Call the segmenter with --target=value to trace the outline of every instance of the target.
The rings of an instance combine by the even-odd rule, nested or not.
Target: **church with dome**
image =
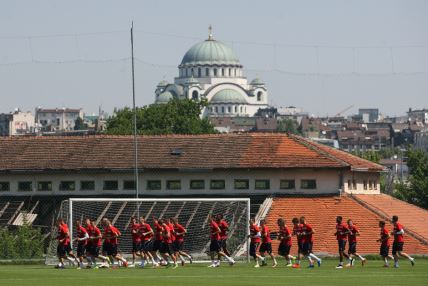
[[[255,78],[249,83],[243,73],[243,67],[233,50],[225,44],[214,39],[212,35],[212,31],[210,26],[208,39],[193,46],[186,52],[178,68],[179,72],[173,83],[163,80],[157,85],[155,103],[159,104],[166,103],[173,98],[184,99],[186,98],[196,100],[206,99],[208,102],[208,107],[203,110],[203,117],[237,117],[254,116],[259,109],[268,108],[268,92],[264,83],[261,79]]]

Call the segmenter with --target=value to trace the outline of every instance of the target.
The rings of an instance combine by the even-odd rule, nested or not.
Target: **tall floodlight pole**
[[[133,123],[134,131],[133,129],[134,141],[134,170],[135,190],[135,194],[137,199],[139,198],[139,194],[138,161],[138,149],[137,126],[137,115],[136,110],[135,87],[135,80],[134,61],[134,57],[133,34],[133,22],[132,20],[130,32],[131,34],[131,53],[132,75],[132,85],[133,107]],[[139,217],[139,208],[137,203],[137,217]]]

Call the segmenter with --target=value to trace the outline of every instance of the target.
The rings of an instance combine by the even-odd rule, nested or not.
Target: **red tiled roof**
[[[314,252],[327,255],[337,255],[337,242],[334,235],[335,231],[335,222],[336,216],[341,215],[346,220],[351,218],[359,229],[362,235],[358,237],[358,252],[362,254],[379,254],[379,245],[376,241],[379,235],[378,223],[382,218],[349,197],[328,197],[306,198],[293,198],[274,198],[272,206],[266,218],[269,227],[272,232],[277,230],[276,220],[280,217],[285,217],[288,227],[292,228],[291,218],[296,217],[305,216],[308,224],[312,226],[315,232],[314,237]],[[423,244],[411,236],[405,234],[405,252],[412,254],[428,254],[428,246]],[[297,243],[294,236],[293,238],[292,253],[296,254],[297,250]],[[273,241],[273,247],[276,252],[278,245],[278,240]],[[388,224],[387,229],[392,231],[392,226]]]
[[[380,194],[376,195],[355,195],[355,197],[377,213],[390,219],[393,215],[397,215],[399,217],[399,221],[403,224],[404,228],[421,237],[428,242],[428,229],[426,225],[428,221],[428,211],[411,204],[405,202],[397,199],[385,194]]]
[[[349,154],[328,148],[322,145],[305,140],[300,137],[276,133],[248,133],[244,134],[194,135],[139,136],[138,140],[139,158],[139,168],[148,169],[207,168],[211,169],[220,168],[342,168],[346,169],[359,167],[377,171],[382,170],[377,165]],[[133,168],[133,136],[74,136],[72,137],[12,137],[0,138],[0,170],[59,170],[100,169],[113,170]],[[181,149],[182,155],[170,155],[174,149]]]

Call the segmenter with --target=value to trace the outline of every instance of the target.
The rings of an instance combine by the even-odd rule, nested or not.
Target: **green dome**
[[[210,103],[217,103],[215,104],[222,103],[231,103],[246,104],[247,102],[244,96],[239,93],[238,91],[230,89],[223,89],[215,94],[210,101]]]
[[[206,41],[196,44],[189,49],[186,53],[183,58],[180,66],[195,65],[211,65],[215,64],[220,65],[240,65],[239,60],[231,48],[220,42],[210,39],[206,40]]]
[[[252,80],[250,84],[253,85],[263,85],[265,84],[260,78],[256,78]]]
[[[174,98],[173,94],[170,92],[168,91],[164,91],[166,92],[161,93],[156,99],[155,103],[166,103],[170,101],[170,100]]]

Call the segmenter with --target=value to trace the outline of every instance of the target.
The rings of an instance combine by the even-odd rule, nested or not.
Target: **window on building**
[[[135,180],[124,180],[123,183],[123,189],[126,190],[134,190],[136,189],[136,185]]]
[[[80,184],[80,190],[87,191],[95,190],[95,181],[81,181]]]
[[[218,107],[216,106],[215,108],[215,112],[218,113]]]
[[[373,188],[372,182],[373,181],[369,180],[369,190],[372,190]]]
[[[243,111],[243,107],[241,105],[240,107],[240,111],[242,114]]]
[[[168,180],[167,183],[167,189],[170,190],[180,190],[181,188],[181,181],[179,180]]]
[[[64,191],[71,191],[75,190],[75,182],[73,181],[61,181],[59,186],[59,190]]]
[[[351,180],[348,180],[347,184],[348,186],[348,190],[352,190],[352,184]]]
[[[217,69],[215,68],[213,69],[214,75],[215,76],[217,76]]]
[[[205,76],[208,77],[209,75],[209,68],[206,68],[205,71]]]
[[[210,183],[210,189],[225,189],[225,180],[211,180]]]
[[[262,101],[262,93],[260,90],[257,94],[257,101]]]
[[[367,190],[367,181],[365,180],[363,180],[363,189],[366,190]]]
[[[226,69],[222,68],[222,76],[225,76],[225,70]]]
[[[198,100],[199,97],[197,96],[199,95],[198,92],[199,91],[194,90],[192,93],[192,99],[194,100]]]
[[[30,181],[21,181],[23,182],[18,182],[18,191],[32,191],[32,182]]]
[[[10,191],[10,183],[8,182],[0,182],[0,191]]]
[[[301,189],[316,189],[316,180],[310,179],[304,179],[306,180],[301,180]]]
[[[357,185],[356,180],[353,180],[352,182],[353,186],[353,189],[356,190],[357,189]]]
[[[190,189],[198,190],[203,189],[205,189],[205,181],[203,180],[191,180],[190,183]]]
[[[376,190],[377,190],[377,181],[373,181],[373,189]]]
[[[249,180],[245,179],[236,179],[234,182],[234,189],[249,189]]]
[[[236,106],[234,106],[234,112],[237,113],[238,107]]]
[[[229,76],[233,75],[232,74],[231,68],[229,68]]]
[[[228,106],[228,113],[231,113],[231,106]]]
[[[270,189],[270,181],[268,180],[255,180],[255,189],[259,189],[257,190],[264,189],[262,190]]]
[[[201,77],[201,68],[198,68],[198,77]]]
[[[194,76],[194,70],[195,69],[191,68],[191,76]]]
[[[147,183],[147,190],[161,190],[161,181],[159,180],[148,180]]]
[[[118,185],[118,181],[116,180],[108,180],[104,181],[103,185],[103,189],[106,190],[118,190],[119,186]]]
[[[225,107],[223,105],[222,110],[221,108],[223,115],[225,112]]]
[[[280,189],[295,189],[295,180],[280,180]]]
[[[39,181],[37,184],[37,190],[40,191],[52,191],[52,182],[48,181]]]

